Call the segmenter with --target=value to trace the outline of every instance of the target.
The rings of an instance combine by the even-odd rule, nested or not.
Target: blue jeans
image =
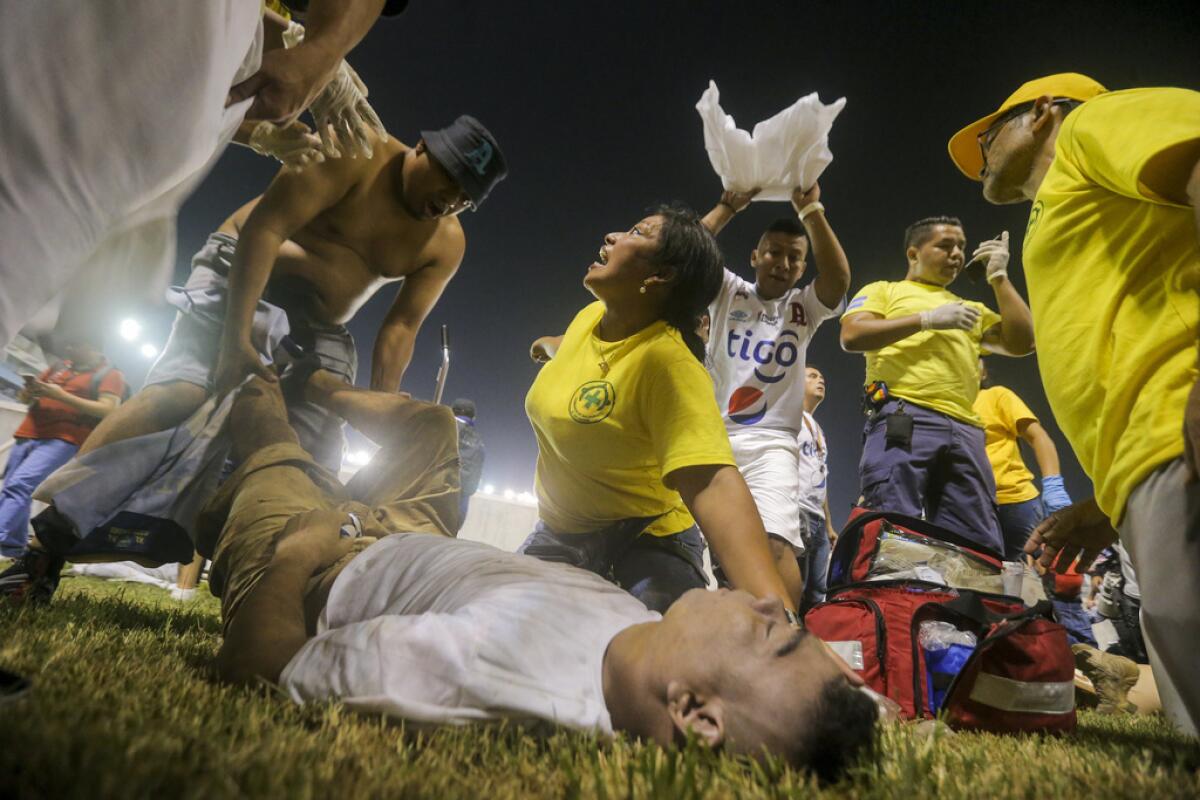
[[[539,521],[534,531],[517,551],[547,561],[564,563],[593,572],[617,584],[643,602],[650,610],[663,612],[687,590],[708,586],[703,570],[704,540],[696,526],[668,536],[655,536],[641,533],[655,518],[622,520],[597,532],[556,534]]]
[[[1034,528],[1047,516],[1040,496],[1030,500],[1008,504],[999,504],[998,509],[999,522],[1004,542],[1003,554],[1005,560],[1018,560],[1022,558],[1023,548]]]
[[[827,589],[827,574],[831,548],[824,516],[801,511],[801,527],[804,539],[805,553],[800,557],[804,586],[804,607],[810,607],[825,600]]]
[[[23,554],[27,546],[32,496],[37,487],[52,473],[72,458],[78,449],[77,445],[59,439],[29,439],[21,438],[15,440],[5,468],[3,488],[0,492],[0,556],[14,558]]]
[[[864,501],[867,508],[919,517],[997,552],[1003,548],[996,510],[994,474],[986,455],[984,430],[907,401],[889,400],[865,423],[860,471]],[[899,410],[900,402],[913,418],[912,439],[908,444],[889,442],[886,437],[887,418]]]
[[[1096,647],[1097,643],[1094,637],[1090,619],[1083,609],[1079,598],[1070,601],[1054,598],[1052,602],[1057,620],[1066,630],[1070,644],[1086,644]]]

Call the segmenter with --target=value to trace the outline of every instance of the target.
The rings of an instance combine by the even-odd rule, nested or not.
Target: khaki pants
[[[199,552],[213,559],[209,582],[213,594],[221,598],[223,624],[227,628],[233,615],[264,573],[286,524],[296,515],[315,510],[337,511],[356,514],[364,525],[364,537],[348,555],[318,572],[308,586],[309,593],[326,592],[348,560],[378,538],[391,533],[424,532],[452,537],[459,526],[459,470],[456,423],[451,410],[445,407],[414,401],[396,421],[397,434],[391,445],[385,448],[345,486],[312,459],[295,440],[263,446],[244,461],[201,512],[197,534]]]

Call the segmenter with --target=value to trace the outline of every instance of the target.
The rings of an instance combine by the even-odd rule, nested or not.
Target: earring
[[[645,284],[643,284],[639,289],[639,293],[644,294],[645,294],[647,290]]]

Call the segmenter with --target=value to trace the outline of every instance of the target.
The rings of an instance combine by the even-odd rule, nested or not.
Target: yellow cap
[[[1061,73],[1036,79],[1025,83],[1006,99],[996,111],[963,128],[949,140],[948,147],[950,158],[964,175],[979,182],[984,160],[978,143],[978,135],[987,129],[994,121],[1012,108],[1044,96],[1085,101],[1107,91],[1105,87],[1090,77],[1077,73]]]

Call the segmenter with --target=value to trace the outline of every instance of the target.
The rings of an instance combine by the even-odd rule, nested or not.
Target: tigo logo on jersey
[[[730,397],[728,409],[729,419],[739,424],[746,425],[753,425],[760,421],[766,413],[767,405],[764,399],[762,390],[751,386],[743,386],[734,391]],[[761,400],[761,407],[755,409]]]
[[[798,361],[799,350],[796,342],[785,340],[789,338],[798,341],[798,334],[790,330],[784,330],[780,332],[778,341],[773,339],[764,339],[753,342],[753,331],[748,330],[740,334],[736,329],[730,329],[727,339],[727,355],[731,358],[739,358],[744,361],[753,361],[761,366],[754,369],[755,378],[765,383],[776,383],[786,376],[788,368]],[[783,370],[776,375],[766,375],[760,367],[766,367],[774,363]]]

